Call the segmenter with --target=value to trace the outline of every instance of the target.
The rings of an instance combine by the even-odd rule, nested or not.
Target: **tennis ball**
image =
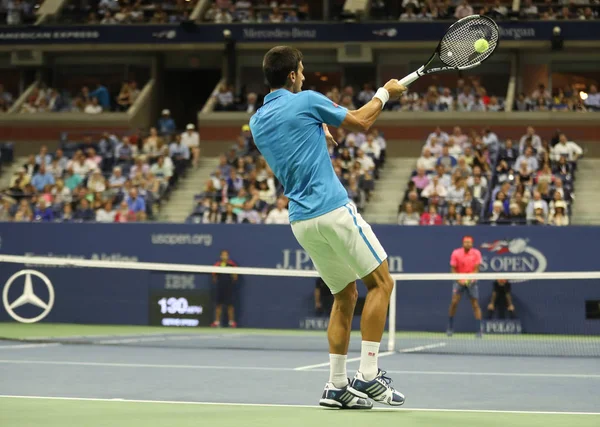
[[[482,53],[488,50],[489,48],[489,44],[487,40],[483,39],[479,39],[474,43],[474,47],[477,53]]]

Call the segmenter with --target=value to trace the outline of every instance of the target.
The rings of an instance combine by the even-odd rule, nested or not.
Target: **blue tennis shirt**
[[[322,124],[324,123],[337,127],[343,122],[348,110],[336,104],[324,96],[314,91],[304,91],[294,94],[285,89],[278,89],[268,94],[265,98],[264,104],[249,121],[255,144],[284,188],[284,194],[290,199],[289,210],[290,222],[314,218],[334,210],[350,202],[347,192],[335,174],[328,151]]]

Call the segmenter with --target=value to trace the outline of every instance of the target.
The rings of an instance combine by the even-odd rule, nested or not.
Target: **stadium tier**
[[[600,92],[600,13],[598,1],[531,1],[203,0],[149,1],[9,0],[0,3],[0,426],[220,426],[303,427],[387,423],[404,427],[494,425],[564,427],[600,426],[597,392],[600,379],[600,279],[595,244],[600,238]]]

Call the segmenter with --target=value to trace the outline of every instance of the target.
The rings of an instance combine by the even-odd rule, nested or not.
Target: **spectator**
[[[379,164],[381,154],[381,150],[380,145],[376,143],[373,135],[369,134],[367,137],[367,142],[363,143],[360,148],[367,156],[371,157],[374,161],[375,165]]]
[[[576,162],[583,153],[582,149],[579,145],[572,141],[568,141],[566,135],[562,132],[559,137],[559,143],[552,148],[552,160],[557,161],[563,156],[570,162]]]
[[[443,166],[446,172],[450,172],[457,164],[457,159],[450,155],[448,145],[444,145],[443,147],[441,156],[438,158],[437,163],[438,166]]]
[[[404,210],[399,214],[398,219],[398,225],[420,225],[420,217],[418,212],[414,211],[413,204],[410,202],[406,202],[404,205]]]
[[[513,148],[513,143],[511,139],[507,139],[505,142],[504,148],[500,150],[499,156],[499,160],[504,160],[510,165],[515,164],[518,154],[517,150]]]
[[[132,188],[129,192],[129,194],[125,199],[128,205],[130,211],[134,212],[137,215],[138,212],[146,212],[146,203],[143,197],[140,196],[136,188]]]
[[[408,192],[408,198],[407,196],[408,202],[412,205],[413,211],[414,211],[419,214],[419,215],[423,213],[424,209],[424,205],[422,201],[419,199],[418,194],[416,190],[415,190]],[[400,211],[403,211],[405,205],[402,205]]]
[[[481,181],[482,178],[479,175],[474,177],[473,185],[469,188],[469,192],[472,194],[473,198],[481,203],[483,203],[487,195],[487,190],[488,192],[487,186],[484,186]]]
[[[363,173],[366,172],[374,170],[375,166],[375,164],[372,158],[368,156],[365,155],[363,151],[359,149],[357,152],[356,159],[354,160],[360,164],[360,168]]]
[[[122,200],[120,204],[118,209],[115,214],[115,222],[120,223],[135,222],[136,218],[136,214],[130,209],[127,200]]]
[[[237,215],[233,212],[233,208],[231,204],[227,204],[226,206],[226,210],[221,215],[220,223],[231,224],[237,224],[238,222]]]
[[[212,21],[213,19],[216,24],[225,24],[232,23],[233,21],[233,17],[229,11],[225,9],[218,9],[217,7],[216,11],[213,16]]]
[[[446,197],[447,193],[447,189],[441,183],[438,176],[434,176],[430,182],[423,190],[421,193],[421,197],[425,198],[429,198],[435,196]]]
[[[431,152],[428,148],[424,148],[422,156],[417,160],[417,169],[421,168],[428,172],[433,171],[435,168],[437,161],[437,159],[432,156]]]
[[[539,163],[537,159],[533,154],[533,150],[531,147],[527,147],[522,155],[518,157],[515,163],[514,167],[518,167],[521,171],[521,166],[524,162],[527,166],[528,171],[536,171],[539,167]]]
[[[365,83],[363,86],[363,90],[359,93],[357,98],[359,102],[360,105],[363,105],[367,103],[374,97],[375,93],[373,86],[369,83]]]
[[[120,93],[117,97],[117,106],[118,110],[124,112],[129,109],[133,102],[131,99],[131,92],[129,83],[124,82],[121,87]]]
[[[510,214],[509,221],[510,225],[521,225],[526,224],[526,219],[525,215],[521,209],[520,205],[517,203],[511,203],[509,206]]]
[[[490,216],[488,220],[491,225],[503,224],[507,221],[508,217],[505,212],[503,202],[500,200],[495,200],[492,205],[492,211]]]
[[[47,204],[46,200],[40,199],[33,213],[33,220],[37,222],[51,222],[54,218],[54,214],[51,206]]]
[[[421,216],[420,221],[420,225],[425,225],[429,226],[434,225],[443,225],[442,217],[438,214],[436,206],[433,204],[431,204],[428,209],[428,212],[424,212]]]
[[[249,114],[254,114],[260,106],[258,102],[258,97],[256,93],[252,92],[247,95],[246,100],[246,101],[241,107],[242,110]]]
[[[207,224],[217,224],[221,222],[221,214],[218,202],[214,201],[210,204],[210,209],[205,211],[202,219],[202,223]]]
[[[79,203],[78,207],[73,216],[73,219],[84,221],[95,221],[95,212],[90,206],[89,202],[86,198],[82,198]]]
[[[535,129],[530,126],[527,129],[526,134],[521,137],[519,144],[519,151],[521,154],[524,153],[528,140],[532,143],[530,144],[533,149],[537,151],[541,149],[542,145],[542,141],[539,135],[535,134]]]
[[[55,179],[51,172],[46,171],[46,167],[43,163],[39,168],[38,172],[35,174],[31,180],[31,184],[34,186],[37,191],[42,191],[46,185],[55,185]]]
[[[448,209],[443,221],[444,225],[454,226],[455,225],[461,225],[461,217],[459,213],[458,213],[456,209],[456,205],[451,203],[450,205],[449,203]]]
[[[176,130],[176,126],[175,122],[171,116],[169,109],[162,109],[161,117],[158,121],[157,127],[160,135],[169,135],[173,134]]]
[[[109,200],[104,203],[103,207],[96,211],[96,222],[111,223],[115,222],[116,213],[112,207],[112,202]]]
[[[418,169],[417,170],[417,174],[411,178],[412,182],[414,182],[415,186],[418,190],[420,192],[429,185],[429,179],[426,173],[425,169],[420,168]]]
[[[89,96],[93,101],[93,97],[97,99],[97,103],[101,106],[102,110],[110,111],[110,95],[108,89],[100,83],[98,82],[95,90],[89,93]]]
[[[461,4],[456,8],[454,16],[456,19],[460,19],[474,14],[473,8],[470,6],[467,0],[462,0]]]
[[[116,167],[113,169],[113,173],[109,179],[109,188],[119,190],[123,187],[126,181],[126,179],[122,174],[122,168],[120,167]]]
[[[216,102],[214,107],[215,111],[231,111],[235,109],[234,102],[234,96],[230,86],[225,84],[221,84],[217,90],[213,94],[214,99],[215,97]]]
[[[463,216],[462,214],[461,220],[461,224],[465,226],[472,226],[477,225],[479,217],[474,214],[474,209],[470,206],[469,206],[465,208],[465,212]]]
[[[468,142],[468,136],[464,134],[459,126],[455,126],[453,130],[453,134],[452,135],[455,141],[455,143],[464,148]]]
[[[47,146],[43,145],[40,149],[40,153],[39,154],[35,156],[35,162],[38,166],[42,164],[46,165],[44,166],[49,166],[52,160],[52,156],[48,154],[48,151]]]
[[[453,175],[457,175],[464,179],[471,177],[473,173],[473,169],[469,166],[467,164],[465,157],[460,157],[458,160],[457,164],[452,170]],[[475,166],[475,168],[482,169],[478,166]]]
[[[267,216],[264,224],[289,224],[289,216],[288,209],[286,209],[286,201],[282,198],[278,198],[276,208],[271,210]]]
[[[182,145],[186,147],[191,152],[192,158],[192,164],[196,169],[199,165],[200,153],[200,140],[199,133],[194,130],[195,129],[194,125],[191,123],[186,126],[186,132],[181,134],[181,139]]]
[[[137,146],[131,145],[129,137],[126,136],[122,138],[122,143],[118,145],[115,151],[115,157],[118,164],[132,164],[133,160],[137,155]]]
[[[237,214],[239,223],[244,223],[259,224],[263,221],[257,210],[254,209],[254,205],[252,201],[248,201],[243,204],[243,210]]]
[[[95,169],[88,180],[87,184],[87,188],[91,191],[95,193],[101,193],[106,190],[106,186],[105,179],[99,169]]]
[[[537,5],[533,4],[533,0],[525,0],[525,4],[522,6],[521,13],[522,16],[528,18],[538,18],[538,10]]]
[[[26,199],[22,199],[19,203],[19,206],[15,214],[14,219],[17,222],[31,222],[33,219],[33,213],[31,207],[29,203]]]
[[[584,102],[585,107],[594,111],[600,111],[600,93],[598,90],[597,85],[593,84],[590,87],[589,92],[587,98]]]
[[[536,190],[533,194],[533,198],[528,204],[526,212],[526,217],[528,221],[532,221],[537,215],[536,211],[541,208],[542,212],[542,215],[544,219],[548,217],[548,203],[542,199],[542,196],[540,192]]]
[[[548,221],[549,225],[558,226],[569,226],[569,219],[566,213],[566,203],[563,201],[559,201],[554,204],[554,213],[549,217]]]
[[[462,149],[464,148],[458,145],[453,137],[450,137],[447,144],[448,146],[448,151],[449,155],[453,157],[458,158],[463,155],[468,149],[470,154],[471,152],[471,147],[465,147],[465,150]],[[472,162],[472,155],[471,157],[471,164]]]
[[[409,4],[408,4],[404,12],[400,15],[399,20],[402,21],[413,21],[418,19],[417,15],[415,13],[415,6],[411,3]]]
[[[437,144],[441,144],[443,147],[443,145],[448,143],[450,138],[448,134],[447,133],[442,131],[440,127],[438,126],[428,137],[426,141],[426,145],[429,146],[433,146]]]
[[[103,19],[100,22],[100,24],[107,25],[116,25],[117,23],[116,19],[113,17],[111,12],[107,10],[104,13]]]
[[[459,204],[463,202],[466,189],[465,181],[458,176],[454,176],[453,183],[449,188],[446,196],[446,200],[448,203]]]

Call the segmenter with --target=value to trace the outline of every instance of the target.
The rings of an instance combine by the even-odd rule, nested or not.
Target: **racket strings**
[[[460,68],[468,67],[483,61],[493,53],[498,42],[499,36],[498,28],[494,22],[487,18],[479,16],[475,16],[472,18],[468,17],[455,23],[448,31],[441,42],[439,54],[442,62],[449,66]],[[485,39],[489,44],[489,48],[484,52],[479,53],[475,50],[474,43],[480,39]]]

